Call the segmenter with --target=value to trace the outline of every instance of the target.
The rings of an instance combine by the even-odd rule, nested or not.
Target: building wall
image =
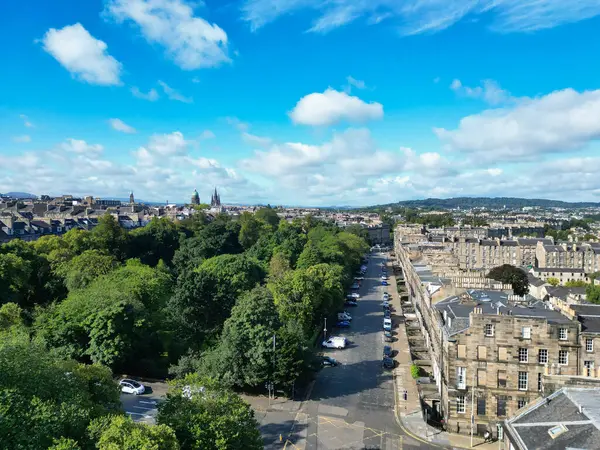
[[[569,281],[580,281],[589,282],[589,279],[585,273],[581,272],[574,272],[567,269],[558,268],[554,271],[549,272],[547,271],[536,271],[534,268],[531,272],[534,276],[543,280],[546,281],[550,278],[557,278],[562,286]]]
[[[541,364],[538,359],[538,351],[545,348],[548,352],[548,366],[554,366],[562,375],[578,375],[578,325],[575,321],[566,325],[549,324],[546,320],[503,315],[483,315],[472,313],[470,319],[471,325],[468,330],[453,337],[454,341],[448,347],[448,396],[450,401],[448,408],[448,425],[450,430],[456,432],[470,432],[471,396],[475,390],[474,413],[475,423],[494,431],[498,422],[512,415],[518,410],[518,400],[530,402],[541,395],[538,385],[538,376],[543,377],[546,364]],[[560,349],[569,351],[568,364],[558,366],[558,353]],[[520,390],[518,384],[519,372],[528,373],[527,390]],[[466,368],[465,388],[460,388],[458,384],[459,368]],[[528,350],[528,362],[519,362],[519,348]],[[458,413],[457,408],[459,397],[465,397],[465,413]],[[558,339],[558,331],[560,327],[568,329],[566,342]],[[485,336],[484,328],[486,324],[494,325],[494,336],[490,337]],[[498,416],[497,412],[498,402],[505,400],[505,415]],[[478,413],[477,408],[478,401],[485,400],[485,415]],[[531,331],[531,339],[522,338],[522,327],[529,327]],[[504,375],[506,386],[499,385],[499,373]]]

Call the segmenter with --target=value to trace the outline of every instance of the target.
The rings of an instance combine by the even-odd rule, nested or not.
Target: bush
[[[421,374],[421,369],[418,365],[414,364],[412,364],[410,369],[412,378],[415,379],[419,378]]]

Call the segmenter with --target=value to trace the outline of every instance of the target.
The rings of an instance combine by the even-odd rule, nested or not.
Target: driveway
[[[142,382],[146,388],[146,392],[141,395],[136,395],[121,393],[121,401],[123,408],[127,415],[131,417],[136,422],[142,422],[150,424],[155,424],[158,403],[165,397],[168,387],[166,383],[158,382]]]

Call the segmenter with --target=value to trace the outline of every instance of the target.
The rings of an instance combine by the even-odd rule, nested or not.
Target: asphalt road
[[[324,353],[337,359],[342,365],[323,369],[318,376],[308,403],[304,409],[307,414],[306,425],[308,429],[305,448],[312,450],[353,449],[376,449],[385,450],[430,448],[427,444],[417,441],[405,434],[395,421],[394,412],[394,385],[392,372],[381,367],[383,347],[383,310],[381,305],[383,292],[391,290],[391,286],[381,286],[381,263],[385,260],[382,255],[372,254],[364,280],[359,291],[361,298],[357,307],[347,308],[353,318],[350,329],[327,331],[331,335],[346,336],[351,343],[345,350],[325,349]]]
[[[136,422],[142,422],[150,424],[155,424],[155,420],[157,412],[157,404],[166,396],[167,387],[166,383],[154,383],[142,382],[146,388],[146,392],[141,395],[136,395],[121,393],[121,401],[123,408],[127,415],[131,417]]]

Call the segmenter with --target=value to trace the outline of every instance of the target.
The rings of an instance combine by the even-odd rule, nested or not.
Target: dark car
[[[392,358],[388,357],[383,357],[382,362],[382,367],[388,369],[393,369],[395,366],[395,362]]]
[[[351,300],[347,300],[344,304],[344,306],[349,307],[354,307],[358,306],[358,303],[355,301]]]
[[[336,366],[339,364],[337,360],[328,356],[322,356],[321,364],[326,367],[331,366],[331,367]]]
[[[381,285],[386,286],[388,285],[387,281],[383,280],[382,279]]]
[[[391,313],[389,309],[385,309],[384,312],[384,318],[387,319],[391,319]]]
[[[385,345],[383,349],[383,356],[386,357],[390,357],[391,359],[393,352],[392,348],[393,347]]]
[[[349,328],[350,326],[350,322],[348,321],[338,321],[335,326],[339,328]]]
[[[394,342],[394,339],[391,334],[385,334],[384,337],[384,342],[386,342],[390,343]]]

